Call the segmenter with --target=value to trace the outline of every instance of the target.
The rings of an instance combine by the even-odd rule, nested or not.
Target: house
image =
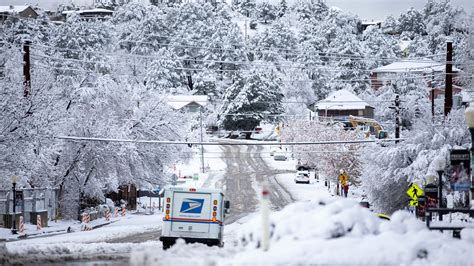
[[[63,19],[65,20],[67,16],[73,13],[77,13],[82,19],[87,20],[104,20],[112,16],[114,11],[106,9],[100,8],[93,8],[95,9],[81,10],[73,10],[63,11],[61,14],[63,15]]]
[[[330,93],[327,98],[314,104],[314,109],[317,113],[319,117],[329,117],[344,118],[350,115],[368,118],[374,118],[374,108],[354,94],[344,89]]]
[[[385,84],[389,84],[395,80],[399,79],[405,75],[412,76],[416,78],[425,78],[431,88],[439,88],[444,81],[445,76],[443,74],[445,71],[446,65],[443,63],[437,62],[430,59],[420,60],[411,60],[407,59],[405,60],[397,61],[387,65],[373,69],[370,77],[371,81],[371,85],[374,90],[377,90]],[[453,73],[459,72],[459,69],[453,66]]]
[[[16,16],[28,18],[37,18],[38,14],[32,7],[27,5],[23,5],[19,6],[10,5],[8,6],[0,6],[0,24],[3,24],[6,19],[10,16]]]
[[[169,96],[167,102],[173,109],[178,110],[183,110],[187,112],[199,112],[201,107],[205,107],[208,103],[208,96],[206,95],[175,95],[173,96]]]
[[[373,26],[380,29],[383,21],[375,21],[371,20],[373,21],[363,21],[360,23],[359,32],[360,33],[361,33],[366,30],[369,26]]]

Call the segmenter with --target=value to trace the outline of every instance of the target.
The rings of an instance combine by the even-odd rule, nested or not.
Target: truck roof
[[[224,194],[222,190],[220,189],[202,188],[196,188],[177,186],[170,186],[165,189],[167,189],[172,191],[191,192],[210,193],[219,193],[223,195]]]

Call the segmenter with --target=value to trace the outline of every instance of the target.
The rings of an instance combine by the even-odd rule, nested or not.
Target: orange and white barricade
[[[114,214],[115,217],[118,217],[118,209],[119,211],[118,207],[115,207]]]
[[[110,211],[108,207],[105,211],[105,215],[106,221],[110,221]]]
[[[24,224],[24,220],[23,216],[20,216],[19,219],[19,231],[20,235],[23,235],[25,232]]]
[[[89,223],[90,223],[90,214],[88,213],[83,213],[82,216],[82,223],[81,230],[83,231],[87,231],[92,230],[92,229]]]
[[[121,214],[123,216],[125,216],[126,212],[126,211],[125,207],[122,207]]]
[[[41,231],[42,229],[42,223],[41,216],[39,215],[37,215],[37,219],[36,223],[37,231]]]

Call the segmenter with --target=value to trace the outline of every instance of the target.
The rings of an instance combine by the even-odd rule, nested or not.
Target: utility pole
[[[400,99],[398,93],[395,98],[395,110],[396,114],[395,129],[395,139],[399,139],[400,137],[400,126],[401,122],[400,115]],[[396,140],[395,143],[398,143],[399,141],[400,140]]]
[[[30,67],[31,69],[30,62],[30,46],[31,42],[29,41],[25,41],[23,45],[23,67],[24,83],[23,81],[24,87],[24,97],[27,97],[31,92],[31,80]]]
[[[453,102],[452,95],[452,64],[452,56],[453,52],[452,41],[448,39],[447,44],[446,66],[445,91],[445,99],[444,112],[444,116],[447,116],[451,110]]]
[[[202,114],[202,106],[199,108],[200,112],[200,133],[201,151],[201,160],[202,170],[203,174],[205,172],[204,163],[204,151],[202,141],[203,143],[203,131]]]

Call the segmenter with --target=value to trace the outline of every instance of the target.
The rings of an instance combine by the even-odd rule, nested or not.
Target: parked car
[[[309,184],[310,182],[310,173],[307,171],[298,171],[295,176],[295,183],[304,183]]]
[[[286,161],[287,159],[286,155],[284,153],[280,152],[278,152],[274,153],[274,157],[273,155],[275,161]]]

